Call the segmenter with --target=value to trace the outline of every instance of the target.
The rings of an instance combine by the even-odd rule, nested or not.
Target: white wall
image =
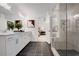
[[[7,29],[7,21],[4,16],[5,15],[0,15],[0,31],[6,31]]]
[[[5,19],[7,19],[7,20],[16,20],[17,19],[18,20],[19,19],[19,20],[25,20],[23,21],[24,23],[23,24],[24,26],[23,27],[24,30],[32,30],[33,31],[33,34],[35,39],[34,41],[37,41],[38,34],[37,34],[38,32],[37,32],[38,26],[37,25],[38,25],[38,21],[35,21],[35,25],[36,27],[34,29],[29,29],[27,28],[27,24],[26,23],[27,21],[26,20],[31,20],[32,18],[33,20],[38,20],[39,18],[41,18],[41,17],[45,17],[47,12],[51,13],[51,10],[53,10],[53,8],[55,7],[56,4],[49,4],[49,3],[41,4],[40,2],[39,4],[36,3],[37,4],[29,3],[29,4],[22,4],[22,3],[18,4],[15,3],[14,5],[13,3],[11,4],[10,2],[9,4],[6,3],[6,4],[3,4],[4,6],[3,6],[0,4],[0,14],[3,14],[5,18]],[[2,25],[4,21],[5,22],[6,20],[2,20],[0,19],[0,25]],[[3,25],[4,27],[6,27],[6,25],[5,26]],[[10,7],[10,9],[7,8]],[[2,26],[0,26],[0,29]],[[8,6],[6,7],[6,6]],[[41,20],[41,19],[40,20]],[[3,22],[2,21],[3,21]]]

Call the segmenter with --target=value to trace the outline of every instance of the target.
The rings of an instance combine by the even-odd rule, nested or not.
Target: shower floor
[[[63,50],[59,49],[57,50],[61,57],[62,56],[79,56],[79,52],[78,52],[75,50]]]

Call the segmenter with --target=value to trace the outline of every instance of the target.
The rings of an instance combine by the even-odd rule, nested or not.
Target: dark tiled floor
[[[79,56],[79,52],[78,52],[75,50],[57,50],[61,57],[62,56]]]
[[[30,42],[18,55],[16,56],[53,56],[51,49],[49,44],[45,42]]]

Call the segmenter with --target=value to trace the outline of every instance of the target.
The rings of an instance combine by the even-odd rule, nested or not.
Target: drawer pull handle
[[[19,39],[16,39],[16,43],[17,45],[19,41],[17,40]]]
[[[12,37],[8,38],[8,40],[15,40],[13,39],[15,38]]]

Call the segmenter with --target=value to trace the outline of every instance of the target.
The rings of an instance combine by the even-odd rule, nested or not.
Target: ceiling
[[[0,15],[2,15],[2,14],[8,19],[23,19],[36,18],[42,17],[46,15],[46,13],[51,13],[52,10],[54,10],[52,9],[56,7],[56,4],[50,3],[11,3],[7,4],[3,4],[1,5],[0,3]],[[8,8],[5,8],[6,7]]]
[[[35,19],[43,17],[45,17],[48,12],[51,16],[55,11],[54,10],[56,9],[57,3],[7,3],[9,4],[5,3],[5,4],[0,3],[0,17],[2,15],[7,19],[12,19],[10,20],[15,19]],[[70,15],[75,16],[73,15],[79,14],[79,4],[75,3],[68,3],[67,6],[67,11],[66,8],[66,3],[61,3],[60,5],[59,3],[59,8],[60,18],[64,19],[66,16],[66,10],[68,13],[68,17],[70,17]]]

